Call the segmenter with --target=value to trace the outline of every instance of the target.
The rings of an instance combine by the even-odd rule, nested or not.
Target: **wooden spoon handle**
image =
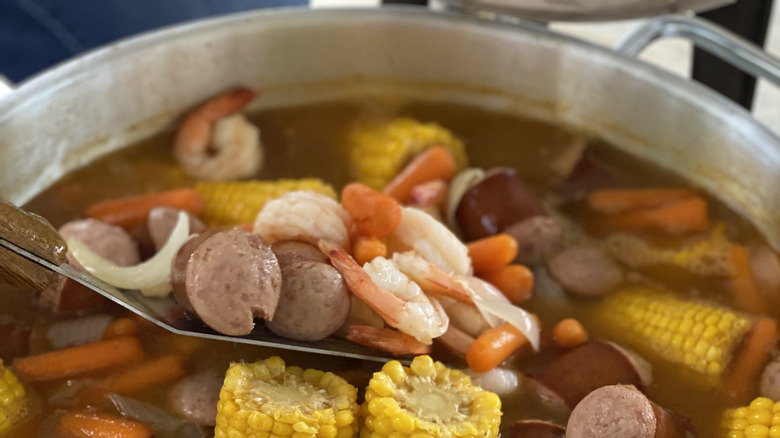
[[[55,265],[59,265],[65,260],[67,252],[67,246],[65,241],[46,219],[39,216],[25,211],[7,202],[0,201],[0,237]],[[23,257],[4,247],[0,247],[0,278],[13,285],[24,289],[43,290],[52,282],[54,273],[34,262]]]

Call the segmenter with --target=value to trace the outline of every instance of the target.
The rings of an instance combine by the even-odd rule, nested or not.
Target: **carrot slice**
[[[553,329],[553,339],[557,346],[564,348],[572,348],[583,344],[588,340],[588,336],[587,332],[580,322],[573,318],[568,318],[560,321]]]
[[[776,323],[773,319],[766,317],[757,321],[753,326],[737,352],[730,368],[724,378],[723,387],[727,397],[736,405],[741,405],[747,403],[757,393],[759,376],[763,369],[770,360],[770,354],[778,340],[778,328]]]
[[[374,190],[362,183],[351,183],[342,190],[342,205],[352,219],[357,230],[358,234],[369,237],[382,238],[392,233],[399,226],[401,219],[401,206],[392,198]]]
[[[141,423],[117,416],[99,413],[79,412],[68,412],[60,417],[57,424],[59,435],[64,438],[79,438],[83,437],[102,438],[114,438],[118,437],[127,438],[150,438],[153,434],[153,430],[148,426]]]
[[[117,318],[108,325],[103,335],[103,339],[107,339],[125,336],[135,335],[138,331],[138,324],[133,318]]]
[[[470,258],[475,272],[478,275],[499,269],[505,266],[513,261],[517,255],[518,251],[518,244],[515,238],[508,234],[503,233],[473,241],[467,244],[468,252]]]
[[[674,235],[703,231],[707,229],[710,223],[707,208],[707,203],[703,198],[697,196],[654,208],[627,212],[605,217],[605,223],[609,226],[622,229],[637,231],[663,232]]]
[[[362,265],[373,260],[375,257],[386,257],[388,253],[388,249],[384,242],[375,238],[359,237],[353,245],[353,255],[358,264]]]
[[[758,314],[766,312],[767,308],[752,270],[749,253],[745,247],[740,245],[732,245],[730,252],[730,256],[734,267],[734,272],[730,279],[731,288],[735,298],[735,301],[741,310]]]
[[[406,203],[408,200],[413,187],[426,182],[437,179],[448,181],[455,175],[456,169],[456,164],[454,159],[450,153],[444,148],[439,146],[434,146],[426,150],[419,154],[383,189],[383,193],[395,199],[401,203]]]
[[[532,271],[524,265],[516,264],[511,264],[492,271],[490,271],[481,275],[482,278],[492,284],[497,288],[514,304],[518,304],[523,302],[529,298],[533,289],[534,281],[534,276]]]
[[[606,214],[612,214],[635,210],[659,207],[672,203],[696,196],[695,190],[683,188],[670,188],[668,189],[609,189],[597,190],[590,193],[587,198],[588,206],[595,211]]]
[[[497,366],[513,353],[522,347],[529,344],[528,340],[521,331],[509,323],[505,322],[499,326],[485,331],[470,345],[466,353],[465,359],[470,368],[476,372],[485,372],[491,370]]]
[[[204,201],[198,192],[192,188],[182,188],[172,190],[100,202],[91,206],[87,211],[87,216],[118,226],[130,231],[145,220],[150,210],[157,207],[170,207],[185,210],[196,216],[200,216],[204,208]]]
[[[133,337],[125,336],[41,354],[18,359],[14,362],[13,366],[20,378],[29,381],[48,381],[105,369],[121,365],[141,358],[145,355],[139,340]]]
[[[108,392],[122,394],[131,393],[142,389],[178,379],[185,375],[185,369],[184,362],[180,356],[166,356],[147,361],[112,376],[107,379],[103,388]]]

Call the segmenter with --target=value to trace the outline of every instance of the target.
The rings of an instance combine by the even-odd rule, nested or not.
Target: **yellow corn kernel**
[[[307,179],[283,179],[268,181],[253,180],[241,181],[211,182],[200,182],[195,185],[195,189],[203,198],[205,203],[203,217],[206,224],[212,227],[231,226],[254,222],[258,213],[267,202],[280,197],[286,193],[294,191],[311,191],[323,194],[335,199],[337,195],[333,187],[319,179],[309,178]]]
[[[751,402],[748,406],[727,410],[723,415],[723,436],[731,437],[733,436],[746,437],[765,437],[780,438],[780,417],[775,410],[776,403],[769,399],[764,397],[758,397]]]
[[[362,424],[361,437],[392,438],[407,438],[474,437],[497,438],[501,414],[501,404],[499,396],[472,385],[469,377],[462,373],[449,370],[427,356],[417,356],[408,368],[403,367],[396,361],[388,362],[379,373],[375,373],[366,391],[366,402],[361,410]],[[442,379],[438,376],[444,369],[449,379]],[[379,395],[377,388],[381,391],[392,390],[388,395]]]
[[[684,300],[674,296],[646,286],[630,286],[606,297],[599,306],[599,316],[620,340],[647,354],[655,354],[671,362],[683,365],[706,378],[717,378],[728,366],[735,350],[751,327],[753,320],[738,313],[714,305]]]
[[[442,146],[451,153],[459,171],[467,166],[467,159],[463,144],[446,129],[434,123],[425,124],[408,118],[398,118],[385,123],[366,124],[357,127],[350,133],[350,157],[353,175],[357,180],[379,191],[392,180],[414,156],[432,146]]]
[[[356,420],[358,411],[357,390],[340,377],[333,374],[314,370],[303,370],[298,367],[287,367],[282,359],[273,357],[266,360],[251,364],[232,363],[227,372],[220,395],[215,433],[216,437],[237,437],[246,438],[255,436],[289,438],[351,438],[357,433]]]
[[[32,405],[25,389],[10,370],[4,367],[2,360],[0,360],[0,434],[10,429],[24,420],[31,413]]]

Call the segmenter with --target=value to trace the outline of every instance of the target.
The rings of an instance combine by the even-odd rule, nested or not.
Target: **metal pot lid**
[[[733,0],[442,0],[447,6],[472,11],[483,11],[503,14],[530,20],[546,22],[551,21],[598,21],[617,20],[648,17],[693,10],[700,11],[711,9],[736,2]]]

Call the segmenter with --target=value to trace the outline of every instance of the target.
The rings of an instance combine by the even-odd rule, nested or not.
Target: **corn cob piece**
[[[32,407],[31,401],[24,388],[18,381],[15,375],[8,369],[4,367],[2,360],[0,360],[0,435],[25,419],[31,413]]]
[[[366,392],[366,401],[361,408],[363,423],[360,433],[360,438],[446,437],[468,438],[472,437],[497,438],[501,416],[501,402],[498,396],[471,384],[470,377],[457,370],[450,370],[439,362],[435,362],[428,356],[416,356],[410,367],[404,367],[397,361],[391,361],[385,364],[380,372],[374,373]]]
[[[723,436],[730,438],[767,437],[780,438],[780,402],[773,402],[770,398],[758,397],[751,402],[748,406],[744,406],[736,409],[729,409],[724,413],[722,422]]]
[[[599,306],[598,315],[613,334],[640,352],[656,354],[673,363],[681,364],[706,378],[717,378],[728,366],[736,349],[753,324],[752,319],[723,307],[685,300],[646,286],[630,286],[607,296]]]
[[[272,357],[252,364],[234,363],[229,366],[221,391],[216,420],[215,438],[283,437],[300,438],[349,438],[357,435],[357,389],[335,374],[311,369],[304,370],[294,366],[287,367],[280,357]]]
[[[425,124],[408,118],[398,118],[386,123],[359,126],[350,135],[350,155],[352,171],[357,180],[379,191],[392,180],[414,156],[431,146],[442,146],[451,153],[459,170],[465,168],[468,162],[463,144],[446,129],[434,123]]]
[[[337,195],[333,187],[319,179],[308,178],[306,179],[282,179],[270,181],[251,180],[243,181],[211,182],[200,182],[196,184],[195,188],[205,201],[203,219],[209,227],[230,226],[254,222],[258,213],[266,203],[292,191],[312,191],[326,195],[335,199]]]

